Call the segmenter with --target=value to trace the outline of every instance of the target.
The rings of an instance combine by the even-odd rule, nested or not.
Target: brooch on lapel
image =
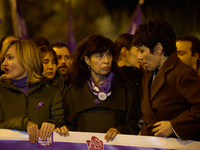
[[[36,108],[38,111],[39,109],[43,104],[43,102],[40,102],[37,106],[33,107]]]

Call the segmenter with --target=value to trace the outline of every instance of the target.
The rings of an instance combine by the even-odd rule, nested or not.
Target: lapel
[[[143,82],[142,88],[143,86],[143,97],[141,105],[142,113],[146,114],[144,115],[149,117],[147,117],[149,121],[149,118],[151,118],[151,120],[158,121],[156,117],[154,111],[153,113],[152,108],[150,102],[151,99],[150,98],[151,94],[150,96],[150,87],[149,87],[151,83],[152,77],[152,72],[147,72],[144,77],[143,80],[142,84]]]
[[[142,81],[143,85],[142,84],[143,89],[143,93],[144,93],[146,94],[142,94],[147,98],[144,99],[149,99],[150,93],[150,89],[149,91],[150,87],[149,87],[152,77],[152,72],[147,72],[143,79],[143,83]]]
[[[143,97],[141,105],[141,108],[144,115],[145,116],[142,116],[147,118],[147,120],[159,121],[158,120],[155,114],[152,109],[151,101],[153,100],[155,96],[167,81],[166,76],[167,76],[166,73],[174,68],[175,64],[176,64],[177,58],[176,52],[175,52],[171,54],[163,65],[163,66],[158,72],[155,78],[153,83],[152,84],[150,88],[150,84],[152,77],[152,72],[147,72],[143,79],[142,83],[143,91]]]
[[[161,89],[164,84],[165,84],[166,80],[165,74],[169,71],[173,69],[177,61],[177,53],[175,52],[173,52],[168,58],[165,63],[164,63],[162,67],[158,72],[155,78],[153,83],[152,84],[150,88],[150,101],[152,101],[155,96],[160,89]]]
[[[159,90],[163,85],[165,82],[164,72],[161,70],[163,69],[159,70],[150,88],[150,101],[151,101]]]

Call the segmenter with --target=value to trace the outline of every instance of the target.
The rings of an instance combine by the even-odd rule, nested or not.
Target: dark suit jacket
[[[175,131],[181,139],[186,140],[184,139],[198,140],[197,133],[200,129],[200,81],[196,71],[192,68],[182,63],[177,57],[176,52],[173,52],[168,58],[162,67],[157,74],[154,81],[150,88],[150,84],[152,76],[152,72],[149,72],[144,76],[142,84],[143,90],[143,98],[141,103],[141,107],[143,115],[144,122],[142,126],[141,134],[146,135],[154,135],[151,131],[153,128],[153,124],[159,121],[163,121],[167,120],[171,122],[171,124]],[[172,137],[176,137],[173,134]]]

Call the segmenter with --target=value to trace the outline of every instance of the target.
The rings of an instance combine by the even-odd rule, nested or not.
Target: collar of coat
[[[164,78],[165,73],[166,73],[174,68],[177,61],[178,60],[177,56],[177,52],[176,51],[172,53],[165,62],[162,67],[158,72],[155,79],[150,88],[150,94],[151,92],[150,99],[152,100],[155,95],[165,82],[165,76]],[[144,81],[149,81],[147,82],[149,83],[144,86],[149,86],[149,85],[151,81],[152,76],[152,72],[148,72],[145,76],[146,80]],[[148,88],[150,87],[145,87]]]
[[[23,92],[21,91],[14,85],[13,84],[11,80],[7,79],[6,80],[4,76],[1,76],[0,81],[0,86],[8,89]],[[47,88],[49,88],[48,83],[40,83],[36,84],[30,89],[28,93],[32,93],[31,92],[39,88],[43,85],[46,85]],[[30,94],[26,94],[28,95]]]
[[[62,74],[61,73],[57,71],[55,76],[52,80],[51,83],[52,85],[58,87],[59,85],[61,89],[63,89],[65,84],[64,82],[64,78]]]

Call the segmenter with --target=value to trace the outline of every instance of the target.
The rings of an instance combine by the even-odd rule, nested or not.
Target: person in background
[[[59,71],[55,70],[57,69],[58,62],[57,58],[57,54],[55,52],[51,47],[47,46],[42,46],[40,47],[39,48],[39,49],[41,53],[41,57],[43,65],[43,76],[47,77],[50,80],[51,84],[58,88],[61,94],[63,93],[66,88],[66,85],[64,83],[64,79],[62,75]]]
[[[73,76],[71,82],[72,82],[68,89],[66,93],[66,115],[66,121],[67,127],[71,130],[87,132],[95,132],[106,133],[105,136],[106,141],[112,141],[117,134],[139,134],[138,120],[139,122],[138,110],[135,99],[133,99],[134,95],[134,91],[128,83],[122,82],[119,77],[112,72],[112,55],[114,48],[113,42],[109,39],[99,34],[91,34],[82,41],[78,45],[74,53],[72,66]]]
[[[184,63],[189,66],[195,69],[200,77],[200,72],[198,71],[199,67],[200,48],[200,41],[197,37],[190,35],[181,35],[183,36],[179,36],[176,41],[177,53],[178,58]]]
[[[42,64],[39,51],[36,46],[32,41],[26,40],[14,40],[6,43],[3,47],[1,58],[3,67],[5,71],[5,75],[2,75],[0,81],[0,128],[9,129],[14,129],[28,132],[30,142],[33,143],[38,139],[40,128],[40,136],[42,140],[46,140],[52,133],[55,128],[57,128],[57,131],[62,132],[65,136],[69,134],[66,126],[60,126],[65,123],[63,122],[64,116],[62,105],[62,99],[60,93],[57,88],[47,83],[42,75]]]
[[[152,19],[147,23],[140,24],[134,35],[133,40],[134,45],[139,48],[139,59],[143,61],[143,65],[144,64],[148,71],[143,78],[142,84],[143,92],[143,96],[141,104],[142,116],[142,120],[140,121],[141,129],[141,135],[148,135],[162,137],[174,137],[178,138],[182,140],[200,140],[200,133],[199,135],[200,127],[200,81],[197,74],[195,70],[182,62],[178,59],[176,49],[176,37],[173,29],[171,25],[166,21],[159,17],[157,17]]]
[[[64,78],[66,83],[67,86],[70,80],[69,79],[69,77],[68,72],[71,65],[71,61],[70,57],[71,55],[70,50],[66,43],[62,42],[56,42],[50,45],[50,47],[52,47],[55,52],[56,52],[58,60],[57,70],[60,71]]]
[[[142,95],[142,89],[141,84],[143,75],[145,71],[140,67],[140,63],[138,57],[138,48],[136,47],[132,44],[133,36],[132,34],[125,33],[120,35],[115,39],[114,44],[114,49],[113,58],[115,62],[116,62],[118,66],[117,70],[122,80],[126,80],[126,81],[130,82],[133,87],[138,95],[139,100],[138,102],[138,106],[140,106],[140,99]]]
[[[58,65],[57,56],[55,52],[51,47],[47,46],[40,46],[39,49],[41,53],[41,58],[43,65],[43,73],[42,71],[43,76],[47,77],[50,84],[51,84],[56,87],[60,92],[62,97],[63,103],[63,108],[65,105],[65,100],[64,102],[65,96],[65,94],[67,87],[65,84],[64,79],[62,75],[59,71],[56,70]]]
[[[49,46],[50,44],[50,43],[48,39],[44,37],[36,37],[32,39],[38,47],[42,46],[46,46],[44,45]]]
[[[5,36],[1,39],[0,43],[1,47],[2,50],[3,45],[4,45],[8,42],[14,40],[18,40],[22,38],[12,35],[7,35],[9,36]]]
[[[128,66],[132,66],[138,68],[140,68],[140,64],[138,58],[138,48],[133,45],[132,46],[133,35],[131,34],[125,33],[120,35],[115,39],[114,44],[115,47],[114,54],[113,58],[115,62],[116,62],[119,67]]]

